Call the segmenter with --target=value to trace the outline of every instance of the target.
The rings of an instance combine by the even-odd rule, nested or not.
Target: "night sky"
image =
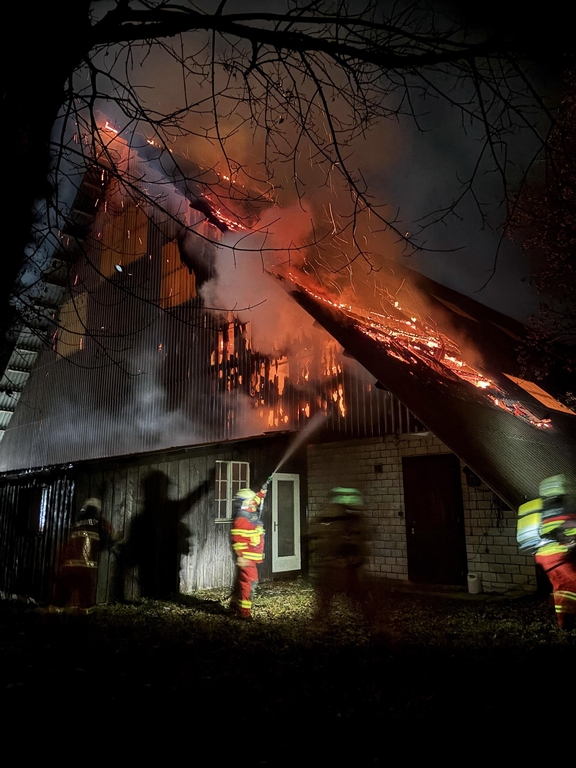
[[[477,126],[463,125],[461,112],[433,94],[433,87],[425,94],[414,92],[413,109],[418,115],[418,126],[410,116],[378,121],[364,138],[344,147],[349,167],[366,181],[371,202],[422,250],[407,250],[394,232],[384,232],[379,221],[365,217],[358,225],[369,252],[369,264],[361,258],[355,263],[351,281],[378,282],[379,255],[397,258],[401,263],[522,320],[537,309],[537,297],[529,282],[528,267],[518,245],[501,238],[506,210],[502,200],[502,184],[489,159],[480,164],[474,189],[475,199],[467,193],[454,211],[432,226],[422,227],[434,212],[451,204],[459,195],[476,162],[482,138]],[[205,168],[214,165],[226,169],[218,141],[201,137],[212,129],[208,100],[211,95],[209,84],[191,76],[184,90],[180,69],[165,51],[155,47],[133,48],[127,70],[125,58],[115,59],[115,47],[95,57],[97,62],[125,81],[128,75],[146,106],[163,114],[197,101],[201,106],[182,118],[182,135],[173,143],[174,149]],[[293,166],[277,157],[273,167],[279,208],[267,220],[267,231],[276,249],[313,240],[312,232],[326,235],[333,221],[342,226],[351,210],[349,197],[336,172],[329,186],[310,155],[310,145],[303,140],[297,165],[303,195],[299,201],[293,185]],[[529,19],[519,2],[488,3],[463,9],[456,3],[431,3],[427,8],[445,10],[473,35],[504,34],[514,43],[528,41],[532,46],[538,32],[538,59],[531,67],[531,75],[541,92],[554,101],[559,91],[560,72],[566,62],[565,51],[570,49],[568,37],[554,15]],[[239,122],[240,109],[220,98],[219,107],[224,116],[221,131],[233,130],[226,144],[228,155],[242,163],[253,178],[261,178],[265,134]],[[508,158],[514,165],[509,181],[511,194],[538,146],[529,130],[517,130],[505,140]],[[117,104],[101,98],[95,105],[99,120],[109,119],[129,139],[135,130],[147,135],[151,132],[144,124],[127,119]],[[342,238],[329,244],[324,239],[319,258],[326,267],[342,268],[342,252],[352,254],[350,230]],[[194,60],[207,39],[200,33],[189,33],[181,37],[182,51]],[[438,74],[436,84],[461,102],[468,98],[467,88],[453,87]],[[285,2],[250,3],[250,11],[282,11]],[[236,264],[237,281],[254,283],[253,266],[242,275],[242,257]],[[86,73],[79,71],[75,83],[78,90],[87,87]],[[294,129],[282,126],[286,141],[295,141]],[[336,99],[333,105],[335,115],[343,114],[343,102]],[[341,288],[351,276],[339,272],[336,279]],[[245,3],[228,3],[226,10],[245,9]],[[283,260],[281,254],[269,257],[266,267]],[[228,236],[224,245],[235,246],[239,238]],[[101,78],[100,88],[111,93],[111,85]],[[262,295],[267,294],[266,281],[257,286]],[[201,2],[200,8],[214,8],[217,3]],[[244,247],[259,243],[241,241]],[[223,83],[221,72],[216,83]],[[398,97],[392,93],[390,104]],[[306,256],[315,259],[317,252]]]

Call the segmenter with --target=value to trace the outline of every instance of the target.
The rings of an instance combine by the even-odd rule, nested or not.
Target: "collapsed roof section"
[[[537,497],[539,482],[546,476],[561,473],[566,475],[572,500],[576,483],[576,415],[540,386],[531,385],[520,377],[514,352],[521,326],[496,312],[419,276],[421,291],[412,283],[411,293],[387,293],[379,297],[378,312],[358,308],[327,295],[321,289],[308,285],[301,274],[290,273],[282,279],[290,295],[363,366],[376,378],[379,384],[397,397],[511,507],[516,508],[528,498]],[[472,327],[473,323],[478,326],[475,336]]]

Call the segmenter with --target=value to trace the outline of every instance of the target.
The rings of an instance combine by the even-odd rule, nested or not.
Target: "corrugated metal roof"
[[[439,356],[423,348],[421,328],[415,330],[411,341],[397,339],[395,322],[405,322],[411,334],[417,325],[392,305],[387,319],[384,312],[379,318],[359,314],[350,307],[333,303],[325,296],[288,283],[287,288],[298,303],[303,307],[368,370],[392,392],[396,394],[408,408],[504,500],[515,508],[528,498],[537,497],[539,482],[546,476],[561,473],[566,475],[572,499],[576,486],[576,416],[551,410],[504,376],[492,360],[501,360],[501,349],[490,358],[487,343],[483,347],[483,371],[478,382],[484,385],[486,376],[492,375],[491,385],[484,388],[454,374],[444,360],[448,353],[444,349]],[[469,299],[467,312],[474,314],[474,306]]]

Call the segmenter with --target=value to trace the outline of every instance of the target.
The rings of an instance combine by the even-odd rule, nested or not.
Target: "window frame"
[[[58,327],[55,347],[57,354],[64,358],[84,349],[87,332],[88,310],[88,292],[84,291],[74,295],[60,307],[58,318]]]
[[[46,485],[38,486],[34,485],[25,487],[20,490],[18,502],[18,519],[20,532],[24,534],[43,535],[46,531],[47,522],[50,499],[50,487]]]
[[[215,491],[215,523],[231,523],[233,520],[233,502],[235,494],[240,488],[250,487],[250,466],[249,462],[243,461],[230,461],[216,460]],[[222,477],[222,469],[226,467],[226,476]],[[234,478],[234,469],[238,468],[238,476]]]

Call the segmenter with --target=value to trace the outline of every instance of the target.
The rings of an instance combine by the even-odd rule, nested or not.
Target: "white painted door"
[[[301,570],[300,513],[300,503],[299,474],[276,473],[272,479],[272,572],[279,572]]]

